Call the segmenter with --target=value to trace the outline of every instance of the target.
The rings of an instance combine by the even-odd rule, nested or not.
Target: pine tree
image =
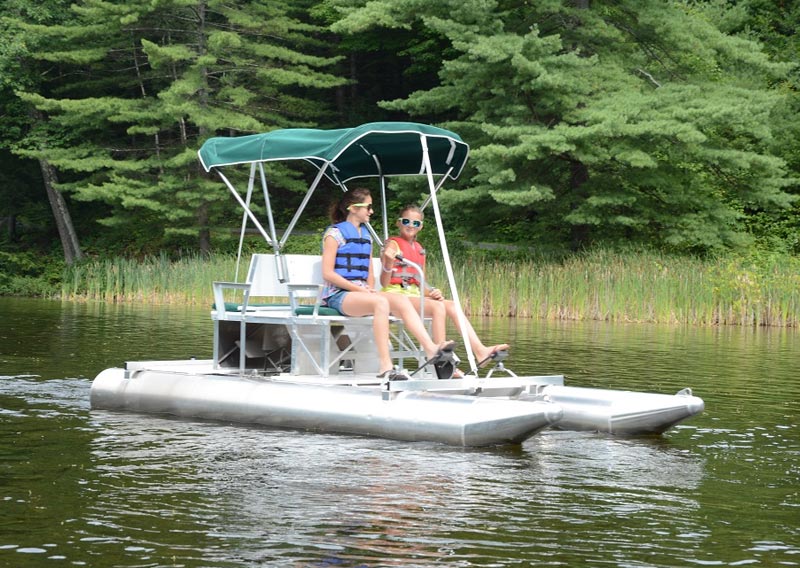
[[[25,37],[13,33],[15,18],[23,18],[45,25],[63,21],[64,8],[58,0],[32,3],[22,0],[12,4],[2,4],[4,17],[0,21],[0,32],[5,40],[0,47],[0,92],[3,119],[3,126],[0,130],[0,146],[7,150],[13,149],[23,132],[39,125],[42,121],[41,113],[21,103],[13,94],[16,89],[28,89],[41,86],[42,69],[30,65]],[[37,185],[41,184],[44,188],[62,248],[66,265],[81,260],[83,254],[66,199],[57,186],[56,173],[45,151],[37,156],[39,175],[23,172],[26,161],[9,152],[5,161],[7,166],[4,170],[12,173],[8,180],[4,180],[0,192],[4,206],[0,210],[0,216],[4,216],[7,223],[9,240],[17,239],[16,229],[17,215],[26,210],[35,214],[39,194]]]
[[[795,178],[793,183],[788,189],[794,195],[800,195],[800,38],[797,33],[800,22],[800,4],[791,2],[773,2],[765,0],[743,0],[732,6],[709,3],[702,8],[709,19],[716,22],[723,31],[760,41],[764,45],[765,51],[777,60],[789,62],[794,66],[788,75],[777,80],[775,87],[785,94],[780,104],[773,111],[772,123],[775,124],[772,152],[786,161]],[[796,200],[792,208],[784,211],[778,216],[762,214],[751,215],[748,220],[753,232],[770,247],[800,253],[800,200]]]
[[[61,187],[73,193],[74,199],[103,203],[109,213],[100,221],[137,243],[147,241],[155,247],[168,241],[207,251],[211,248],[210,228],[222,220],[230,201],[217,180],[208,178],[200,169],[195,151],[207,137],[221,133],[230,135],[263,131],[279,127],[311,125],[325,119],[326,107],[319,94],[343,82],[325,71],[336,60],[316,54],[318,28],[303,19],[307,6],[301,2],[281,1],[269,2],[204,0],[112,3],[90,0],[73,5],[75,20],[61,26],[42,26],[20,21],[16,25],[32,46],[31,58],[52,62],[53,80],[47,93],[32,91],[19,92],[20,97],[45,113],[48,119],[38,132],[32,132],[20,147],[20,154],[36,157],[45,155],[61,174]],[[283,176],[284,187],[291,189],[293,179]]]
[[[653,243],[683,251],[704,251],[746,244],[749,238],[742,219],[756,212],[788,208],[793,198],[784,190],[791,182],[784,161],[770,152],[776,134],[771,112],[781,104],[784,95],[773,85],[788,73],[789,66],[771,61],[756,42],[721,32],[703,11],[683,2],[648,2],[582,3],[466,0],[431,3],[420,0],[335,0],[343,16],[333,27],[334,31],[354,34],[377,28],[407,28],[420,24],[447,42],[438,74],[440,85],[382,104],[388,109],[439,122],[456,130],[472,145],[471,161],[474,172],[466,190],[447,194],[460,224],[487,235],[492,230],[540,245],[582,247],[596,243]]]

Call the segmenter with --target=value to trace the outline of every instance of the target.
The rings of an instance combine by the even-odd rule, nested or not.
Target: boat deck
[[[253,369],[241,374],[237,368],[215,368],[213,360],[190,359],[181,361],[146,361],[126,362],[125,369],[128,378],[135,378],[139,372],[150,371],[183,374],[231,377],[236,379],[257,380],[303,384],[363,386],[383,387],[386,391],[421,391],[478,392],[489,390],[496,392],[500,390],[530,391],[533,387],[551,385],[564,386],[564,375],[511,376],[505,377],[479,378],[469,375],[463,378],[444,380],[425,378],[389,382],[383,381],[370,373],[355,373],[343,370],[339,374],[326,377],[315,375],[294,375],[290,373],[268,374]]]

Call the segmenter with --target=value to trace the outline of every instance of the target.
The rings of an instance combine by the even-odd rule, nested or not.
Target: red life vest
[[[416,241],[410,242],[400,237],[390,237],[386,241],[390,240],[395,242],[404,258],[417,264],[424,269],[425,265],[425,258],[426,250]],[[398,284],[406,286],[410,284],[420,285],[417,270],[401,261],[395,261],[392,271],[392,276],[390,280],[390,284]]]

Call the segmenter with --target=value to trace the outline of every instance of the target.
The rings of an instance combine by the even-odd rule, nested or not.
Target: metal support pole
[[[423,162],[429,185],[431,202],[433,209],[449,286],[452,298],[456,308],[461,333],[471,370],[477,377],[477,365],[467,332],[466,318],[462,309],[455,280],[439,207],[436,191],[436,185],[433,176],[426,136],[420,135],[423,154]]]

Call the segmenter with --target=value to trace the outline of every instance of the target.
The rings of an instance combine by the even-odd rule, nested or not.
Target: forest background
[[[0,0],[0,113],[0,294],[141,299],[156,291],[206,301],[191,285],[163,275],[197,272],[196,282],[217,279],[235,247],[241,218],[220,182],[202,172],[195,152],[206,138],[217,135],[241,135],[291,127],[338,128],[381,120],[415,120],[454,129],[471,147],[471,159],[459,182],[441,194],[446,228],[464,267],[488,275],[465,292],[471,313],[798,326],[800,277],[800,68],[800,6],[787,0],[636,1],[410,0],[136,0],[118,1]],[[270,165],[279,218],[290,214],[307,184],[303,174]],[[297,245],[316,250],[328,203],[321,199],[303,227],[310,237]],[[420,187],[400,182],[394,188],[394,207],[419,199]]]

